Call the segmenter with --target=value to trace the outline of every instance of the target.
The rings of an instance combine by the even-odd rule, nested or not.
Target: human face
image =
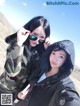
[[[52,69],[56,69],[54,68],[58,69],[62,66],[66,59],[67,55],[65,51],[61,50],[57,51],[52,51],[49,58],[51,67]]]
[[[36,40],[30,40],[30,46],[34,47],[39,44],[39,41],[42,42],[46,39],[46,36],[44,30],[42,26],[40,26],[34,30],[33,31],[30,35],[34,35],[38,37],[37,38]]]

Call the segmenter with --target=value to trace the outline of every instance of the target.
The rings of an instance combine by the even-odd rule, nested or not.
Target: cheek
[[[53,60],[53,56],[51,54],[49,58],[50,63],[50,65]]]
[[[29,42],[31,46],[32,42],[32,41],[30,40]]]
[[[64,64],[65,60],[61,60],[60,63],[61,66]]]
[[[53,60],[52,59],[52,56],[50,54],[49,61]]]
[[[35,41],[30,40],[30,46],[33,46],[34,42]]]

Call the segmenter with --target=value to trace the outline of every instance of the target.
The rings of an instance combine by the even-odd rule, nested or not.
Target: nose
[[[39,36],[36,41],[36,44],[39,44]]]
[[[55,56],[54,58],[54,62],[57,62],[58,61],[58,57]]]

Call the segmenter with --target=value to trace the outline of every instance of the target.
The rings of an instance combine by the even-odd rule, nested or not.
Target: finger
[[[24,93],[20,92],[18,94],[18,98],[20,98],[23,94]]]
[[[24,94],[26,90],[28,90],[30,86],[30,84],[28,84],[22,92]]]
[[[22,35],[29,35],[30,33],[30,31],[26,31],[22,32]]]
[[[31,31],[27,30],[26,29],[25,34],[30,34],[30,32]]]
[[[45,41],[46,42],[50,42],[50,38],[48,36]]]
[[[28,30],[25,31],[28,33],[30,33],[30,31]]]
[[[44,45],[50,45],[50,42],[48,41],[44,43],[46,44]]]
[[[23,27],[17,32],[20,33],[23,35],[27,34],[25,33],[30,33],[30,31],[26,29]]]
[[[27,90],[23,93],[22,91],[22,96],[24,96],[28,94],[29,90],[30,89]]]

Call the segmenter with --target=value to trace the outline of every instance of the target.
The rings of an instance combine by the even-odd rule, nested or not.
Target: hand
[[[18,98],[24,100],[27,95],[29,91],[29,89],[23,93],[22,91],[18,93]]]
[[[28,84],[25,88],[25,89],[18,93],[18,98],[24,100],[28,93],[30,89],[28,88],[30,88],[30,84]]]
[[[51,38],[47,37],[44,44],[44,48],[47,49],[48,47],[49,45],[50,47],[50,39]]]
[[[25,28],[22,27],[18,32],[17,35],[17,44],[20,46],[24,45],[23,44],[26,40],[30,34],[30,31],[25,29]]]

